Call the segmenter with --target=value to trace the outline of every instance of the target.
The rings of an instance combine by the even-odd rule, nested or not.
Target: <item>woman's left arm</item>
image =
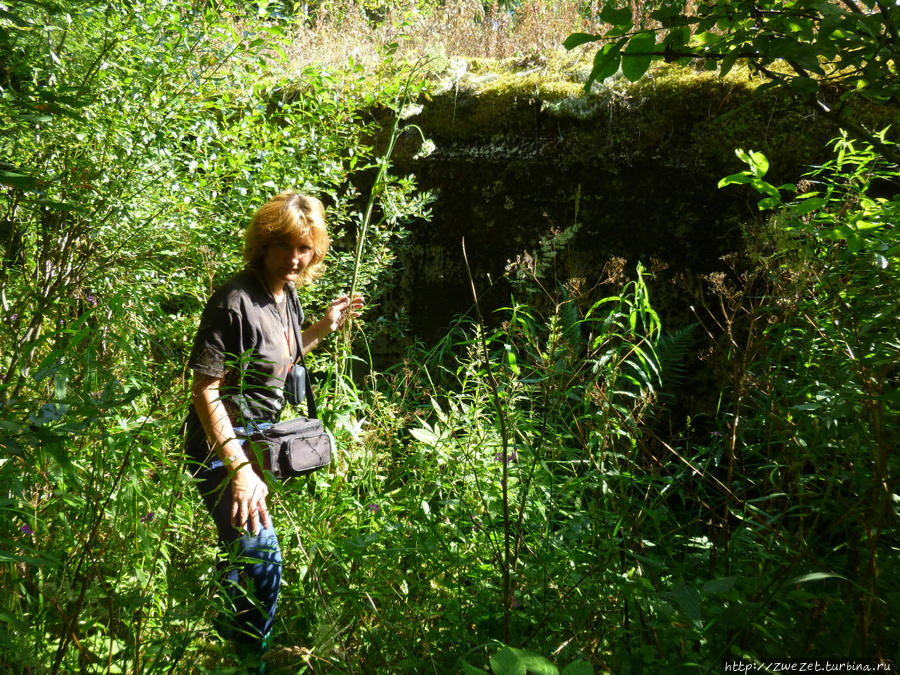
[[[351,302],[349,295],[344,295],[334,300],[326,310],[323,318],[309,326],[302,334],[302,342],[304,355],[313,349],[329,334],[341,328],[350,316],[354,317],[358,316],[364,304],[363,296],[355,294]]]

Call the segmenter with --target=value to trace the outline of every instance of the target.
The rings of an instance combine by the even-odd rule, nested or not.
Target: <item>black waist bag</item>
[[[263,468],[272,472],[275,478],[282,480],[307,474],[327,466],[331,461],[332,449],[331,438],[325,431],[321,419],[300,417],[275,424],[250,436],[253,451],[258,457]]]

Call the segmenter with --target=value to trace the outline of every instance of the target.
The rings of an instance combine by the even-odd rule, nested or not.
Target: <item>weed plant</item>
[[[602,611],[600,607],[584,612],[584,599],[607,596],[611,559],[616,557],[621,519],[614,504],[632,490],[621,478],[635,462],[633,435],[657,384],[652,346],[660,327],[639,279],[580,314],[574,300],[561,295],[553,314],[544,317],[519,302],[504,310],[504,327],[493,330],[464,318],[437,346],[412,353],[399,372],[378,375],[375,389],[358,392],[367,429],[356,446],[347,430],[340,437],[353,448],[344,476],[326,478],[317,485],[318,499],[299,504],[300,539],[316,541],[309,569],[317,581],[287,591],[298,605],[285,613],[286,629],[294,616],[303,617],[304,643],[315,645],[315,655],[341,664],[329,648],[337,645],[346,669],[453,672],[467,662],[484,664],[485,647],[498,637],[544,649],[574,642],[560,656],[572,662],[590,653]],[[304,531],[302,523],[324,523],[322,528]],[[315,589],[327,588],[325,599]]]

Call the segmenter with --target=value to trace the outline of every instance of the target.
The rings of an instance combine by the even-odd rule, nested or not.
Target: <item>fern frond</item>
[[[666,334],[660,338],[656,346],[656,354],[659,367],[662,386],[661,397],[673,397],[675,393],[686,381],[688,369],[688,360],[694,341],[694,334],[698,327],[698,323],[691,323],[683,328]]]

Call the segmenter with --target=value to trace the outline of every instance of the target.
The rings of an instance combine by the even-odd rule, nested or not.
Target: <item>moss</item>
[[[796,176],[804,161],[815,161],[834,132],[789,92],[758,88],[762,82],[745,69],[736,68],[724,79],[711,72],[670,64],[656,65],[636,83],[612,76],[585,93],[582,85],[590,64],[571,58],[544,59],[533,57],[498,61],[475,60],[458,67],[453,87],[435,87],[416,121],[438,146],[437,158],[447,159],[466,155],[474,161],[552,157],[555,162],[606,166],[610,171],[654,159],[667,166],[686,167],[716,177],[742,168],[733,153],[737,146],[762,151],[770,157],[774,176]],[[882,109],[867,111],[881,114],[882,126],[890,122],[893,114]]]
[[[502,276],[504,262],[532,248],[548,231],[573,224],[574,196],[580,190],[579,231],[558,273],[595,281],[603,264],[611,255],[633,261],[657,259],[675,274],[691,278],[721,268],[721,258],[740,248],[740,223],[758,213],[755,194],[739,188],[717,189],[717,180],[744,167],[734,154],[735,147],[764,151],[771,159],[771,181],[795,182],[808,166],[827,157],[826,142],[834,133],[788,93],[763,88],[746,70],[735,69],[727,78],[675,65],[658,65],[635,84],[615,76],[584,93],[583,85],[590,63],[576,59],[544,60],[534,57],[491,62],[484,60],[456,63],[452,78],[445,72],[436,72],[434,86],[415,122],[438,147],[428,159],[414,159],[415,144],[395,162],[399,173],[415,173],[420,185],[438,194],[433,221],[415,229],[403,262],[417,297],[397,300],[409,309],[420,335],[426,335],[429,327],[417,324],[419,316],[438,326],[465,305],[466,273],[456,254],[464,236],[474,273]],[[660,284],[671,284],[663,273]]]
[[[539,69],[535,68],[522,73],[506,73],[494,80],[489,81],[477,94],[498,98],[527,96],[536,97],[542,100],[557,100],[563,98],[580,96],[582,91],[581,85],[575,82],[547,78]]]

